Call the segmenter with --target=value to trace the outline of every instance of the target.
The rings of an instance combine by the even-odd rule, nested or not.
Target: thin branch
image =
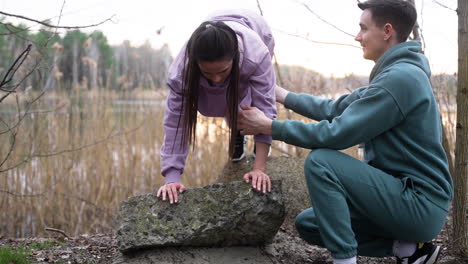
[[[18,69],[24,62],[28,55],[31,49],[32,45],[33,44],[29,44],[25,50],[21,53],[10,67],[7,72],[4,76],[3,80],[0,83],[0,90],[5,91],[3,92],[11,93],[15,91],[13,90],[8,90],[3,88],[3,86],[7,84],[12,80],[14,75]],[[0,103],[1,102],[8,96],[8,94],[6,95],[0,99]]]
[[[62,4],[61,10],[60,10],[58,19],[56,27],[56,29],[55,33],[57,33],[58,27],[60,24],[61,18],[62,20],[63,11],[66,1],[67,0],[64,0]]]
[[[61,234],[67,238],[69,239],[73,239],[69,236],[63,231],[55,228],[45,227],[45,231],[47,231],[56,232]]]
[[[295,37],[301,38],[310,42],[318,44],[336,45],[343,46],[347,46],[361,49],[361,47],[355,45],[342,43],[330,42],[316,41],[300,35],[294,34],[277,29],[273,29],[273,30],[283,34]]]
[[[0,131],[0,135],[7,133],[19,126],[19,125],[26,115],[31,114],[36,112],[28,110],[31,108],[32,104],[39,100],[45,93],[46,92],[42,92],[30,102],[27,104],[25,112],[22,115],[20,110],[17,112],[19,112],[19,116],[18,121],[16,124],[11,127],[10,127],[7,125],[8,129],[4,131]],[[61,108],[61,106],[60,106],[56,108],[57,110]],[[4,124],[5,122],[2,118],[1,120]],[[44,111],[46,111],[45,109]]]
[[[447,6],[443,4],[436,0],[433,0],[433,2],[444,8],[448,9],[452,11],[457,12],[457,10]]]
[[[412,33],[413,37],[412,38],[410,37],[411,40],[416,40],[421,41],[422,45],[422,51],[424,54],[425,48],[425,41],[423,33],[423,27],[419,25],[418,21],[416,21],[414,27],[413,25]],[[421,24],[422,26],[424,22],[423,18],[425,17],[421,14],[423,14],[424,6],[424,1],[422,1],[420,12]],[[405,0],[410,3],[414,6],[416,6],[414,0]]]
[[[354,38],[354,34],[351,34],[347,32],[336,26],[330,22],[329,22],[321,17],[309,7],[306,3],[302,3],[303,6],[310,12],[320,20],[325,23],[331,26],[341,32],[345,34]]]
[[[426,48],[426,43],[423,30],[424,26],[424,19],[423,12],[425,5],[425,1],[422,1],[420,10],[421,14],[420,13],[421,20],[421,24],[420,26],[416,20],[416,22],[415,26],[419,27],[418,28],[418,32],[420,33],[421,42],[422,44],[422,48],[423,54]]]
[[[146,122],[142,122],[141,124],[134,128],[126,131],[120,132],[114,133],[116,134],[111,134],[104,138],[85,145],[83,145],[77,148],[66,149],[54,152],[46,153],[39,153],[35,154],[33,153],[14,165],[5,169],[0,169],[0,174],[1,173],[14,169],[28,162],[34,158],[41,158],[55,156],[63,154],[82,150],[102,143],[110,140],[115,137],[132,133],[141,128]],[[7,156],[1,164],[0,162],[0,168],[1,168],[8,158],[12,151],[13,145],[12,143],[11,149],[8,153]]]
[[[256,0],[257,4],[257,6],[261,15],[262,16],[263,16],[263,12],[261,7],[260,2],[259,0]]]
[[[108,135],[108,136],[102,139],[93,142],[89,144],[83,145],[77,148],[65,149],[60,151],[48,153],[40,154],[33,154],[32,157],[33,158],[37,157],[40,158],[48,157],[77,151],[94,146],[107,141],[115,137],[117,137],[123,135],[132,133],[141,128],[145,123],[146,122],[142,122],[140,125],[130,130],[115,133],[115,134]]]
[[[41,193],[28,194],[18,193],[13,192],[8,190],[4,190],[0,189],[0,193],[5,193],[12,196],[25,198],[26,197],[34,198],[36,197],[40,197],[45,196],[43,195],[49,191],[50,190],[47,190]]]
[[[74,199],[82,202],[95,208],[98,212],[103,213],[109,212],[110,211],[109,208],[104,207],[104,208],[99,207],[98,205],[90,201],[78,196],[76,196],[61,192],[55,192],[58,194],[62,196],[66,199],[70,199],[68,200]]]
[[[0,23],[0,24],[4,24],[6,27],[8,31],[10,31],[11,35],[14,35],[15,37],[28,42],[33,43],[38,51],[41,51],[42,49],[43,48],[39,49],[40,47],[36,41],[29,39],[25,37],[21,36],[21,34],[16,34],[22,32],[23,29],[10,24],[5,24],[1,22]],[[33,65],[30,71],[26,74],[24,76],[17,84],[10,86],[6,86],[1,88],[12,90],[16,90],[16,89],[26,79],[36,70],[41,63],[43,55],[42,56],[42,57],[37,58],[36,61],[35,65]],[[18,31],[14,32],[8,27],[12,27],[18,29]],[[28,31],[30,27],[28,27],[23,30]],[[46,43],[48,43],[50,39],[51,38],[49,38]]]
[[[23,78],[15,84],[11,86],[7,86],[1,88],[3,88],[6,90],[12,91],[16,91],[16,87],[17,89],[23,82],[25,80],[34,72],[41,62],[40,58],[39,60],[37,60],[35,65],[33,65],[32,69],[26,74],[25,74]],[[10,94],[14,92],[9,92]],[[3,97],[1,101],[0,99],[0,103],[3,99]]]
[[[112,19],[116,16],[114,15],[113,15],[109,18],[103,21],[96,24],[89,25],[83,26],[59,26],[54,25],[41,21],[23,16],[19,15],[12,14],[1,11],[0,10],[0,14],[6,16],[13,17],[29,21],[37,23],[50,28],[70,29],[78,29],[94,27],[98,26],[105,23],[109,21],[113,22]]]
[[[61,109],[67,105],[67,103],[62,103],[58,105],[55,108],[51,109],[44,110],[28,111],[24,113],[25,115],[36,114],[42,114],[53,113]],[[44,92],[41,93],[44,94]]]
[[[2,167],[4,163],[8,160],[12,153],[15,145],[16,139],[17,131],[10,130],[11,132],[11,137],[10,147],[7,154],[4,158],[0,163],[0,167]]]

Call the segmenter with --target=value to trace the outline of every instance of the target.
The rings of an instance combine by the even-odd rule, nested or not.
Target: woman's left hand
[[[252,107],[241,105],[243,111],[239,112],[237,128],[240,129],[242,135],[256,135],[260,134],[271,135],[272,120],[268,118],[265,114],[256,107]]]
[[[265,195],[266,191],[271,192],[271,184],[270,177],[261,170],[259,169],[254,169],[254,170],[250,172],[245,174],[243,177],[246,183],[249,183],[250,179],[252,180],[252,186],[255,190],[260,191],[262,191]]]

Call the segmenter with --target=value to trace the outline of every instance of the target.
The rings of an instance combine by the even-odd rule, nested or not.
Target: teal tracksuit
[[[453,197],[453,187],[446,156],[442,144],[442,129],[440,117],[429,79],[430,69],[426,57],[420,53],[421,46],[419,42],[412,41],[398,44],[390,49],[378,60],[371,73],[369,86],[360,88],[335,100],[321,99],[310,95],[289,93],[285,100],[286,107],[300,114],[318,121],[317,123],[305,123],[297,121],[273,121],[272,128],[273,139],[313,150],[305,160],[304,171],[313,207],[301,213],[296,220],[296,227],[303,238],[310,243],[326,247],[335,258],[348,258],[356,255],[377,256],[392,256],[392,245],[394,239],[418,242],[431,240],[439,233],[445,222],[450,202]],[[338,151],[359,144],[364,144],[365,163]]]

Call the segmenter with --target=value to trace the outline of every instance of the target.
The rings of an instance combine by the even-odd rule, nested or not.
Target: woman
[[[168,198],[170,203],[178,202],[178,191],[183,192],[185,188],[181,181],[189,144],[194,145],[198,111],[205,116],[224,117],[230,128],[230,139],[229,152],[233,161],[241,160],[244,155],[244,138],[237,130],[237,118],[240,105],[255,106],[273,120],[276,116],[274,91],[275,85],[275,75],[271,60],[273,54],[274,42],[270,29],[264,19],[255,13],[245,10],[240,11],[220,11],[211,16],[197,28],[170,67],[167,84],[171,91],[167,99],[164,120],[165,137],[161,152],[161,172],[165,179],[165,184],[157,191],[157,197]],[[254,136],[256,153],[253,170],[242,177],[248,184],[251,179],[253,188],[264,193],[271,190],[270,178],[265,173],[266,161],[272,136],[264,135]]]

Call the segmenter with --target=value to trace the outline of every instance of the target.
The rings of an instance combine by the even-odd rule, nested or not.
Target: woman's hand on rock
[[[165,201],[168,196],[170,204],[177,203],[179,202],[178,196],[178,192],[181,193],[185,191],[185,187],[183,184],[179,183],[168,183],[160,187],[157,193],[157,197],[160,198],[162,195],[162,200]]]
[[[271,192],[271,182],[270,177],[261,170],[257,169],[254,169],[253,171],[246,173],[243,177],[243,178],[246,183],[249,183],[251,178],[252,182],[252,186],[255,190],[263,192],[265,195],[266,191]]]

